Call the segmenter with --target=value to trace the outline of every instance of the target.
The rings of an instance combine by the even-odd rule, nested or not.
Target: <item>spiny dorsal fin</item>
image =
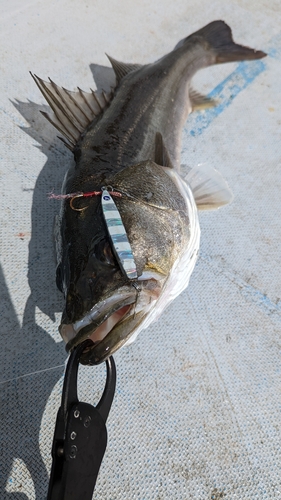
[[[31,75],[50,106],[53,112],[49,114],[44,112],[41,113],[52,123],[52,125],[64,135],[68,142],[62,141],[72,150],[78,141],[81,135],[94,119],[96,117],[101,114],[113,97],[113,92],[104,92],[99,93],[91,90],[91,93],[82,91],[78,86],[78,92],[72,92],[58,86],[51,80],[48,82],[44,81],[37,76],[31,73]]]
[[[113,69],[116,76],[117,84],[119,84],[122,78],[123,78],[129,73],[142,67],[142,65],[138,64],[123,63],[123,62],[118,61],[106,54],[111,64]]]
[[[170,156],[166,147],[164,144],[162,134],[158,132],[157,132],[155,136],[155,158],[154,160],[156,164],[166,167],[173,168],[173,165]]]
[[[203,95],[191,88],[189,90],[189,95],[192,108],[192,111],[199,110],[201,110],[213,107],[217,105],[216,101]]]

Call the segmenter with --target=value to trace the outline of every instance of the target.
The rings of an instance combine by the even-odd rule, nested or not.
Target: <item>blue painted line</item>
[[[207,96],[219,102],[216,107],[208,109],[202,112],[198,111],[193,113],[189,116],[187,124],[184,130],[184,134],[194,136],[201,135],[206,128],[211,124],[214,119],[218,116],[231,104],[233,100],[239,93],[250,85],[266,68],[266,59],[256,61],[242,62],[238,64],[236,69]],[[269,56],[275,59],[281,59],[281,31],[271,39],[263,49]]]

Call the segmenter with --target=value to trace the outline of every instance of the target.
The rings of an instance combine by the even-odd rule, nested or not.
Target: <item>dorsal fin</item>
[[[192,88],[190,88],[189,91],[189,96],[192,108],[192,111],[199,110],[201,110],[216,106],[217,102],[208,97],[203,95],[196,91]]]
[[[116,76],[117,84],[119,84],[122,78],[123,78],[128,74],[133,71],[142,67],[142,65],[138,64],[125,63],[118,61],[106,54],[111,64],[113,69]]]
[[[91,93],[82,91],[79,87],[77,92],[72,92],[56,85],[52,80],[46,82],[31,73],[31,75],[54,113],[49,113],[41,112],[52,124],[60,132],[64,135],[68,142],[63,141],[68,148],[73,150],[81,135],[94,119],[96,117],[101,114],[110,102],[113,96],[113,92],[95,92],[91,90]]]
[[[162,134],[158,131],[155,135],[155,158],[154,160],[156,164],[166,167],[172,168],[174,167],[167,149],[165,145],[164,144]]]

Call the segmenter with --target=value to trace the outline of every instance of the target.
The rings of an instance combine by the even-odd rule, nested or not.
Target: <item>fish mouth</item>
[[[86,339],[92,340],[93,346],[87,347],[81,356],[80,363],[88,365],[95,365],[100,363],[115,352],[126,343],[154,305],[160,294],[162,287],[154,280],[153,286],[149,286],[147,291],[145,287],[141,290],[130,287],[123,290],[119,290],[111,296],[97,304],[81,319],[72,324],[61,324],[59,328],[61,335],[66,343],[66,350],[70,351]]]

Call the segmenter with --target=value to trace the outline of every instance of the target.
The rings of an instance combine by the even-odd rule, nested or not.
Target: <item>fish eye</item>
[[[117,262],[112,250],[111,246],[108,241],[104,240],[101,240],[101,241],[97,243],[92,251],[92,256],[104,263],[111,264],[109,265],[116,266]]]

